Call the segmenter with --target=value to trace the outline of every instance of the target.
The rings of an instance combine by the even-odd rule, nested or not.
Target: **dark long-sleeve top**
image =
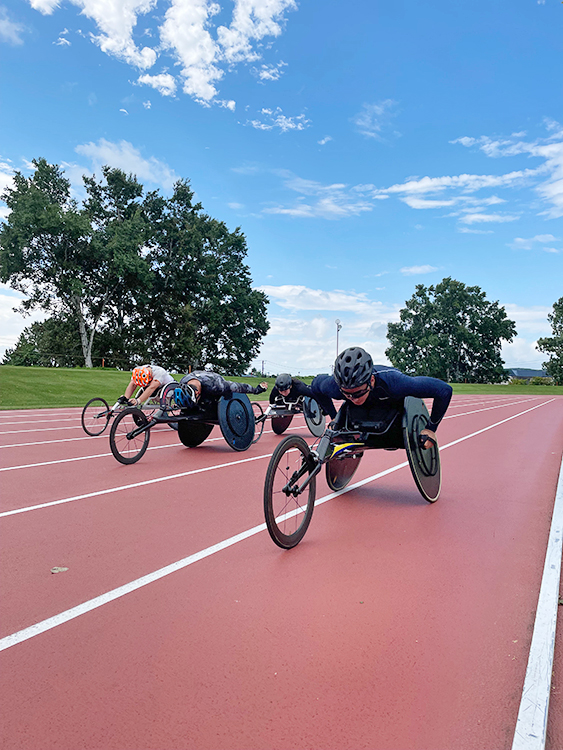
[[[375,384],[363,406],[368,408],[378,403],[384,405],[387,400],[391,401],[403,399],[407,396],[433,399],[432,408],[427,428],[435,432],[446,411],[450,402],[453,391],[450,385],[439,379],[425,376],[409,376],[393,368],[386,368],[376,365],[373,369]],[[337,415],[332,400],[344,400],[343,395],[333,376],[326,374],[322,374],[315,377],[311,385],[314,397],[321,406],[333,419]]]
[[[228,396],[232,393],[248,393],[257,394],[261,393],[265,390],[259,386],[252,386],[246,383],[235,382],[226,380],[220,375],[216,373],[205,371],[195,371],[186,375],[181,379],[180,383],[186,383],[194,379],[198,380],[201,384],[202,388],[202,398],[209,399],[218,399],[222,396]]]
[[[296,403],[301,399],[305,397],[314,397],[310,387],[297,378],[292,378],[292,384],[288,396],[282,396],[279,392],[278,388],[274,385],[270,394],[269,399],[269,404],[280,403]]]

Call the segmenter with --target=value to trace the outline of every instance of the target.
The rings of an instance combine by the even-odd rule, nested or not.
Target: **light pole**
[[[339,351],[339,343],[338,345],[339,337],[339,331],[341,330],[342,326],[342,325],[339,319],[335,319],[336,329],[336,357],[338,357]]]

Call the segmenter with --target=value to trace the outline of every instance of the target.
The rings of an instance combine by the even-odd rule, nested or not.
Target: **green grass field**
[[[115,401],[124,391],[130,379],[130,373],[108,369],[18,367],[4,365],[0,367],[0,409],[50,408],[59,407],[82,407],[90,398],[101,396],[111,403]],[[489,385],[460,385],[454,385],[454,393],[459,394],[510,394],[563,395],[563,386]],[[246,376],[228,378],[233,380],[247,382],[256,386],[263,378]],[[271,388],[276,378],[264,377]],[[302,377],[303,382],[310,383],[313,377]],[[259,395],[259,399],[267,399],[268,393]],[[178,380],[182,375],[176,375]]]

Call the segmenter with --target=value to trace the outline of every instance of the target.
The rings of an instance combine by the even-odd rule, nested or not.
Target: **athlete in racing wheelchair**
[[[314,398],[311,388],[298,378],[293,378],[289,373],[283,373],[278,375],[269,396],[269,404],[263,416],[262,426],[264,420],[270,416],[273,433],[280,435],[288,428],[295,415],[303,413],[309,430],[315,437],[319,437],[323,434],[325,427],[325,413]]]
[[[334,418],[316,446],[312,448],[299,436],[290,436],[279,444],[271,459],[266,476],[264,495],[264,507],[268,532],[278,546],[289,549],[299,543],[308,528],[314,508],[317,475],[325,464],[327,483],[334,492],[340,491],[350,482],[366,450],[377,448],[390,450],[405,449],[417,488],[429,503],[438,500],[441,483],[439,452],[435,432],[450,403],[452,388],[447,383],[431,377],[410,377],[393,368],[374,366],[370,355],[362,348],[352,347],[341,353],[335,362],[334,375],[318,375],[310,386],[316,400]],[[431,416],[426,409],[422,398],[433,398]],[[331,400],[345,400],[337,414]]]
[[[110,447],[115,458],[122,463],[131,464],[139,460],[147,449],[150,438],[150,431],[155,424],[176,424],[180,441],[187,447],[196,447],[208,437],[215,425],[219,425],[225,439],[232,449],[244,452],[255,440],[256,415],[246,393],[258,394],[267,391],[267,383],[263,382],[257,386],[225,380],[221,375],[207,371],[197,371],[184,376],[179,383],[175,381],[166,386],[160,399],[160,409],[149,419],[136,407],[126,408],[114,421],[110,433]]]

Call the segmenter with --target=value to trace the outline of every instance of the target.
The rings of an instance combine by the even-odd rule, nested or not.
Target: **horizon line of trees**
[[[186,180],[178,180],[169,199],[154,191],[146,192],[136,177],[104,165],[101,179],[83,176],[86,197],[81,205],[71,197],[70,185],[61,168],[42,159],[32,161],[36,170],[29,178],[16,171],[13,185],[0,196],[11,211],[0,229],[0,279],[28,296],[19,309],[24,313],[35,308],[46,311],[51,317],[26,329],[15,348],[8,353],[8,361],[75,362],[80,353],[85,367],[92,367],[95,358],[128,366],[151,360],[171,369],[190,363],[194,368],[209,365],[220,371],[243,372],[255,356],[269,325],[266,315],[267,295],[252,288],[245,237],[240,228],[230,232],[224,223],[206,215]]]

